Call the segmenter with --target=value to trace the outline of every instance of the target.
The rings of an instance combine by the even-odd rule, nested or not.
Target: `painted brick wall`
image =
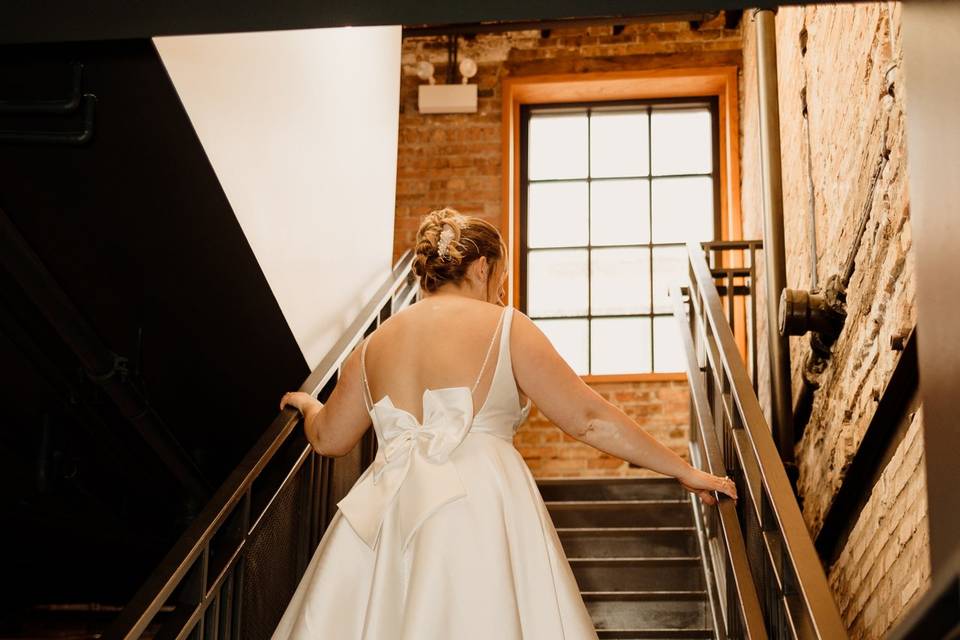
[[[841,272],[849,254],[855,251],[855,268],[847,291],[847,321],[814,398],[811,416],[796,450],[803,515],[812,534],[818,531],[867,428],[901,352],[893,345],[916,324],[912,251],[905,160],[900,6],[899,2],[780,8],[776,16],[788,287],[806,289],[811,287],[810,186],[812,180],[818,281]],[[877,638],[901,617],[930,578],[922,449],[921,417],[918,413],[853,529],[839,560],[830,569],[831,583],[853,638]],[[761,237],[762,233],[754,21],[748,11],[744,23],[742,194],[745,237]],[[801,367],[809,348],[807,338],[791,338],[793,393],[802,385]],[[765,325],[759,326],[761,403],[769,416],[768,369]],[[863,214],[868,216],[862,242],[855,239]]]
[[[420,218],[432,209],[450,205],[468,214],[481,216],[499,227],[502,223],[501,78],[508,76],[730,64],[740,64],[741,30],[724,28],[723,16],[694,30],[687,22],[627,26],[619,35],[613,35],[611,26],[553,30],[545,39],[538,30],[484,35],[460,42],[460,57],[469,56],[478,63],[479,106],[476,114],[419,115],[417,108],[418,79],[414,68],[421,59],[432,62],[439,82],[445,77],[447,53],[444,39],[420,37],[404,39],[402,58],[401,103],[394,261],[413,244]],[[575,441],[555,427],[534,407],[526,424],[518,432],[516,444],[536,476],[658,475],[648,470],[629,468],[628,464]],[[599,393],[626,412],[653,435],[686,458],[689,416],[687,387],[684,382],[637,382],[592,384]]]

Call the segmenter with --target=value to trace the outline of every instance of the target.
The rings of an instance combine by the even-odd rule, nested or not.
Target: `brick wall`
[[[536,477],[605,476],[626,476],[651,477],[661,475],[648,469],[632,467],[626,462],[580,442],[559,430],[534,407],[527,421],[517,433],[515,444]],[[595,383],[591,385],[601,396],[618,407],[666,446],[688,459],[689,390],[685,381],[666,382],[641,382]]]
[[[818,281],[840,272],[852,251],[856,265],[847,292],[847,321],[814,396],[812,414],[796,449],[803,514],[811,533],[816,534],[866,430],[901,352],[893,345],[916,324],[912,251],[906,178],[899,3],[860,4],[780,8],[776,17],[788,288],[811,288],[809,193],[813,183]],[[930,576],[920,413],[863,509],[839,560],[830,569],[831,583],[854,638],[876,638],[903,614]],[[762,237],[755,47],[755,25],[748,11],[743,24],[742,199],[745,237]],[[761,401],[769,417],[766,327],[761,324],[758,335]],[[795,395],[802,384],[801,367],[809,348],[806,337],[791,337],[792,377]],[[862,242],[855,239],[863,214],[868,216]],[[802,115],[805,95],[808,116]]]
[[[874,487],[842,553],[830,569],[828,579],[837,599],[839,609],[853,640],[882,638],[923,593],[930,583],[929,538],[925,475],[923,464],[922,410],[917,412],[908,431]]]
[[[416,37],[403,40],[396,220],[394,261],[413,244],[420,218],[431,209],[449,205],[502,226],[501,78],[509,76],[731,64],[740,64],[741,30],[725,28],[722,17],[693,30],[688,22],[629,25],[617,36],[609,26],[552,30],[545,39],[539,30],[483,35],[460,41],[460,56],[472,57],[478,64],[479,106],[476,114],[419,115],[417,108],[417,88],[420,83],[414,68],[421,59],[432,62],[439,82],[445,77],[447,52],[444,39]],[[516,443],[536,476],[657,475],[648,470],[637,469],[578,442],[558,430],[534,407],[526,424],[519,430]],[[654,436],[687,458],[688,395],[685,383],[672,382],[595,383],[592,387],[626,412]]]
[[[421,59],[432,62],[439,82],[445,77],[447,55],[445,38],[409,37],[403,42],[395,245],[394,260],[413,244],[420,217],[432,209],[449,204],[500,226],[502,205],[501,78],[512,76],[693,66],[707,64],[736,64],[740,63],[741,30],[724,29],[722,18],[693,30],[687,22],[629,25],[615,37],[610,26],[554,30],[544,39],[539,31],[510,32],[506,34],[482,34],[473,39],[460,39],[459,56],[473,58],[478,64],[477,83],[479,87],[478,114],[418,114],[416,65]]]

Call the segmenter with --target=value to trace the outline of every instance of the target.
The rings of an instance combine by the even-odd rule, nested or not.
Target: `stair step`
[[[537,482],[544,501],[593,500],[637,500],[660,499],[684,499],[687,493],[674,478],[578,478],[542,479]]]
[[[694,524],[690,501],[686,499],[664,499],[659,500],[549,501],[545,502],[555,527],[560,528],[587,527],[684,526],[690,526]]]
[[[706,628],[698,629],[597,629],[598,638],[603,639],[646,640],[704,639],[713,639],[714,635],[711,629]]]
[[[639,591],[583,592],[582,595],[597,629],[700,629],[708,626],[706,591],[700,590],[682,591]]]
[[[700,558],[696,556],[679,556],[675,557],[577,558],[568,559],[581,591],[627,591],[650,590],[701,590],[705,588]]]
[[[584,557],[690,556],[699,555],[695,526],[679,526],[675,527],[590,527],[557,528],[567,558]]]

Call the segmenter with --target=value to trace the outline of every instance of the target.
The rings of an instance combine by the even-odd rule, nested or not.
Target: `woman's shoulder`
[[[419,330],[430,331],[448,329],[469,330],[470,326],[475,325],[479,328],[485,327],[491,322],[490,317],[496,317],[505,312],[505,306],[465,297],[444,296],[442,297],[421,299],[389,317],[377,327],[371,335],[380,333],[387,334],[414,332]]]

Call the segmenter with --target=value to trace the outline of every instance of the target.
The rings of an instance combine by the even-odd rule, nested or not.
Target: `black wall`
[[[281,393],[299,387],[309,370],[158,56],[149,39],[100,43],[0,47],[0,215],[5,215],[108,349],[130,360],[131,378],[213,488],[219,485],[277,413]],[[25,286],[0,265],[0,495],[6,544],[2,544],[5,605],[73,601],[126,602],[189,519],[182,486],[98,386],[87,377],[77,358],[31,301]],[[84,145],[11,142],[9,132],[71,130],[82,128],[82,108],[70,115],[10,113],[9,104],[67,97],[71,93],[72,63],[82,63],[82,91],[96,95],[93,138]]]

